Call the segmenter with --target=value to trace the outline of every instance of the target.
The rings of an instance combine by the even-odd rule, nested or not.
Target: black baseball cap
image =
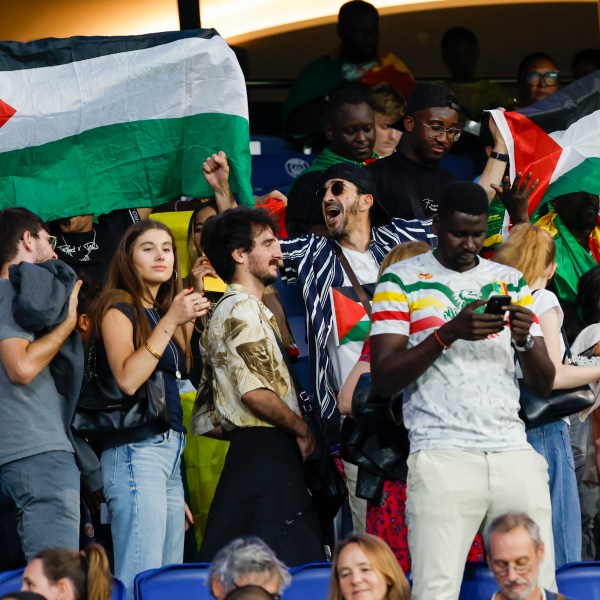
[[[460,105],[456,97],[450,89],[444,85],[433,83],[424,83],[419,85],[410,97],[407,104],[406,112],[406,116],[412,115],[416,111],[425,109],[434,108],[447,107],[460,112]],[[399,119],[389,126],[400,131],[405,131],[404,126],[404,116]]]
[[[331,179],[340,179],[352,183],[363,192],[372,195],[374,199],[373,205],[371,211],[371,223],[375,226],[380,226],[390,221],[391,216],[378,200],[375,181],[371,173],[366,167],[356,164],[348,162],[342,162],[330,166],[324,173],[324,178],[323,183]]]
[[[354,184],[358,188],[365,193],[372,194],[375,198],[376,192],[376,188],[374,179],[370,171],[359,165],[347,162],[342,162],[331,166],[324,172],[325,181],[332,179],[342,179]]]

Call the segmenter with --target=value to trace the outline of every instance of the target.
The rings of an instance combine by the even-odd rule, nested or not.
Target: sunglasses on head
[[[354,189],[359,193],[363,193],[358,187],[349,185],[342,181],[338,180],[332,182],[330,186],[324,186],[319,189],[316,194],[319,201],[323,201],[324,197],[328,190],[331,190],[331,193],[336,197],[342,194],[345,189]]]

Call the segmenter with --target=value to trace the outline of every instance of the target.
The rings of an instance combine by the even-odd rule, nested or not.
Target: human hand
[[[303,460],[305,460],[315,451],[316,447],[316,440],[314,436],[310,430],[308,426],[305,426],[304,433],[296,437],[296,442],[300,450]]]
[[[502,181],[502,187],[496,184],[491,184],[491,186],[498,195],[509,213],[513,225],[529,222],[528,207],[529,198],[539,184],[539,179],[536,179],[529,185],[533,175],[530,171],[522,181],[522,173],[518,172],[511,187],[509,176],[505,176]]]
[[[474,341],[482,340],[493,334],[499,333],[505,327],[504,314],[481,313],[475,312],[476,309],[487,304],[487,300],[476,300],[463,308],[454,318],[439,329],[439,335],[445,344],[450,345],[455,341],[459,339]]]
[[[530,310],[522,306],[515,304],[511,304],[508,308],[510,315],[510,322],[511,336],[514,341],[519,344],[524,344],[529,333],[534,320],[534,313]]]
[[[508,149],[505,141],[498,128],[494,118],[490,114],[489,123],[489,129],[493,139],[494,143],[493,149],[497,152],[504,154],[508,153]],[[503,112],[507,109],[500,107],[496,109]]]
[[[185,520],[185,531],[188,531],[189,528],[194,525],[194,520],[192,512],[187,503],[188,502],[184,502]]]
[[[272,191],[259,197],[255,198],[255,205],[261,205],[266,203],[269,198],[273,198],[277,199],[281,201],[286,208],[288,204],[288,198],[283,193],[278,190],[272,190]]]
[[[230,171],[225,152],[220,151],[216,154],[213,154],[206,159],[202,166],[203,174],[207,182],[215,192],[229,188],[229,175]]]
[[[77,319],[78,295],[80,290],[83,282],[82,280],[77,280],[74,285],[71,291],[69,299],[68,311],[65,320],[65,324],[72,330],[76,327]]]
[[[173,300],[167,314],[178,326],[194,320],[199,317],[204,316],[208,311],[212,303],[200,293],[194,292],[193,288],[186,288],[177,294]]]
[[[205,256],[202,256],[197,258],[190,273],[190,278],[195,291],[202,294],[204,290],[204,277],[209,276],[217,279],[218,276],[208,260]]]

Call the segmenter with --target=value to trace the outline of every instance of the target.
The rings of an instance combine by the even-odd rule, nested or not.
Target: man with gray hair
[[[212,595],[218,600],[223,600],[230,591],[243,586],[256,585],[263,588],[272,595],[279,594],[289,585],[291,578],[287,568],[276,556],[273,552],[259,537],[247,537],[237,538],[222,548],[216,555],[212,562],[209,575],[208,584]]]
[[[544,560],[545,549],[538,526],[526,513],[510,512],[499,516],[493,520],[484,533],[484,542],[489,566],[493,573],[500,588],[492,597],[492,600],[567,600],[564,595],[546,590],[538,585],[539,564]]]

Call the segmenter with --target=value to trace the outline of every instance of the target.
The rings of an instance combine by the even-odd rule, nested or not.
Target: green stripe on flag
[[[600,158],[596,157],[587,158],[577,166],[563,174],[554,182],[550,184],[543,198],[543,202],[549,201],[559,196],[570,193],[584,191],[596,195],[600,194]]]
[[[217,113],[206,113],[178,119],[149,120],[105,126],[42,145],[0,154],[0,207],[25,206],[46,220],[82,214],[104,214],[116,209],[159,205],[177,199],[181,196],[214,196],[202,174],[202,164],[208,155],[223,150],[228,156],[231,168],[230,178],[233,191],[238,193],[241,204],[252,206],[254,202],[250,183],[249,124],[243,117]]]

